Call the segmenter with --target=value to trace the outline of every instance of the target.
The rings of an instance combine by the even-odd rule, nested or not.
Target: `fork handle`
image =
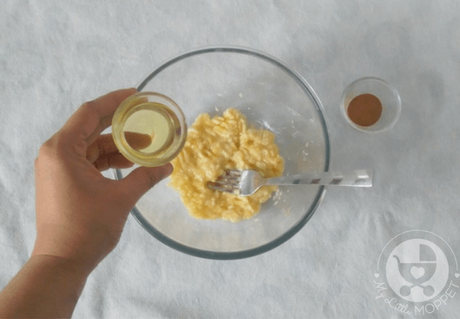
[[[265,185],[296,185],[300,184],[319,185],[347,186],[360,187],[372,187],[373,183],[373,170],[362,169],[346,172],[325,172],[310,174],[311,173],[267,179]]]

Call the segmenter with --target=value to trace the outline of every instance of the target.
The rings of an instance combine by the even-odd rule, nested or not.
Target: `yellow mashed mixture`
[[[245,117],[238,110],[230,108],[225,111],[222,117],[218,116],[210,118],[209,114],[201,114],[190,128],[185,145],[180,153],[172,162],[174,170],[171,176],[170,186],[179,191],[182,200],[192,216],[199,219],[222,219],[235,222],[250,218],[259,212],[262,203],[268,200],[273,192],[277,189],[276,186],[264,186],[251,196],[244,197],[212,190],[205,185],[210,181],[214,181],[228,169],[252,169],[257,171],[266,178],[280,176],[284,168],[284,161],[275,142],[275,135],[269,130],[249,128]]]

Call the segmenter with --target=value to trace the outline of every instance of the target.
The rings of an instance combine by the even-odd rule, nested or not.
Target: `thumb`
[[[148,167],[140,167],[134,170],[126,177],[119,181],[126,194],[129,194],[131,200],[133,200],[133,204],[138,201],[141,196],[143,195],[155,185],[162,180],[167,177],[171,174],[173,170],[173,166],[169,163],[162,166],[150,168]]]

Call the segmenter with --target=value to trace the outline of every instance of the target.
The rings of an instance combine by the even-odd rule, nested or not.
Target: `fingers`
[[[119,152],[114,142],[111,134],[104,134],[99,136],[97,140],[87,148],[86,157],[92,164],[101,156],[119,153]]]
[[[86,157],[91,163],[95,162],[99,156],[101,156],[119,152],[114,142],[113,138],[111,134],[103,134],[98,137],[96,141],[87,148]],[[125,138],[130,147],[136,150],[141,150],[147,147],[151,144],[152,139],[151,135],[132,132],[125,132]]]
[[[103,171],[111,168],[118,169],[128,168],[134,165],[132,162],[127,159],[120,153],[114,153],[116,154],[111,154],[100,156],[97,159],[93,164],[98,170]]]
[[[111,134],[104,134],[99,136],[97,140],[87,148],[86,155],[87,160],[100,170],[105,170],[111,168],[116,168],[118,169],[131,167],[133,164],[120,153],[114,142]],[[149,146],[152,139],[150,135],[131,132],[125,132],[125,137],[129,145],[134,149],[141,150]]]
[[[86,155],[87,160],[94,165],[97,169],[101,171],[106,170],[110,168],[114,168],[119,169],[132,167],[133,163],[124,157],[118,150],[112,138],[111,134],[103,134],[105,135],[100,135],[98,139],[92,144],[88,147]]]
[[[123,179],[119,181],[119,184],[131,198],[133,204],[139,200],[139,198],[155,185],[162,180],[167,177],[172,173],[173,169],[172,165],[169,162],[167,165],[152,168],[140,167],[136,169]]]
[[[152,138],[151,136],[147,134],[143,134],[134,132],[130,132],[126,131],[124,134],[126,140],[130,147],[135,150],[141,150],[148,147],[151,143],[152,142]]]
[[[111,124],[113,114],[121,102],[131,95],[138,91],[134,88],[129,89],[123,89],[109,93],[92,101],[84,103],[68,120],[62,129],[62,131],[67,132],[69,137],[73,138],[75,142],[80,142],[85,141],[89,145],[95,142],[100,133]]]

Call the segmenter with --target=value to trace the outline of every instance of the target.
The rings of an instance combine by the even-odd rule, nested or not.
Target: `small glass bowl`
[[[115,112],[112,121],[112,134],[115,144],[120,152],[128,159],[132,162],[141,166],[152,167],[160,166],[166,164],[176,157],[183,147],[185,143],[187,134],[187,126],[185,117],[179,106],[171,99],[165,95],[153,92],[140,92],[132,95],[122,102]],[[160,112],[163,116],[163,122],[168,129],[169,135],[168,143],[159,149],[154,151],[147,151],[136,149],[129,142],[126,137],[127,127],[130,125],[137,125],[130,117],[138,111],[148,112],[144,114],[152,112]],[[155,123],[148,118],[140,118],[138,122],[142,121],[149,131],[154,132],[157,127],[154,127]],[[152,133],[152,141],[156,136]],[[159,111],[158,106],[162,107]],[[149,141],[147,144],[154,143]]]
[[[401,100],[397,90],[381,79],[373,77],[364,77],[353,82],[346,87],[343,93],[340,105],[341,111],[349,125],[360,132],[369,133],[379,133],[387,130],[393,127],[396,123],[401,113]],[[348,107],[351,101],[356,97],[363,94],[371,94],[379,99],[382,105],[382,112],[380,118],[375,124],[368,126],[362,126],[355,123],[349,118],[348,111]]]

